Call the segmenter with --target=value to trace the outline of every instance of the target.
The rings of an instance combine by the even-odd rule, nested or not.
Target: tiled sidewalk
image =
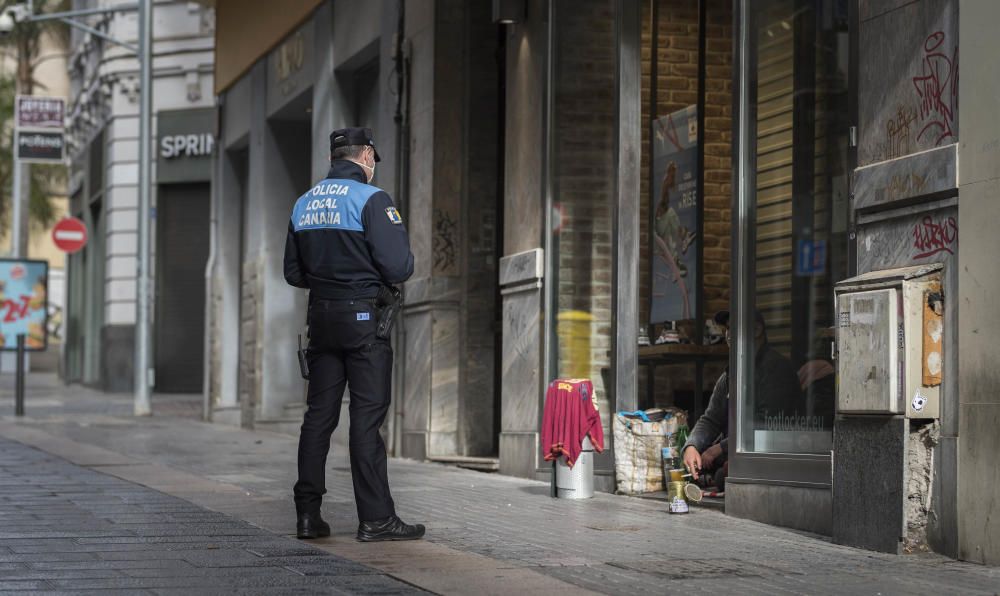
[[[73,464],[18,443],[0,439],[0,594],[21,594],[31,590],[50,593],[115,592],[172,594],[219,593],[272,594],[297,593],[364,594],[408,594],[420,591],[377,571],[288,538],[278,536],[221,513],[210,511],[178,498]]]
[[[390,482],[400,515],[410,523],[424,523],[429,527],[426,541],[375,545],[357,543],[353,538],[357,525],[344,439],[348,421],[336,433],[330,460],[324,515],[333,525],[333,537],[307,544],[275,537],[294,534],[291,488],[295,477],[296,437],[221,426],[166,414],[140,420],[103,406],[88,414],[88,404],[100,405],[100,395],[75,396],[71,387],[60,397],[54,390],[46,410],[29,407],[27,419],[0,418],[0,435],[34,446],[84,467],[75,474],[94,473],[120,490],[141,491],[140,484],[191,514],[208,515],[184,526],[197,550],[212,545],[235,551],[227,555],[189,553],[191,568],[214,557],[263,563],[277,558],[273,551],[258,551],[246,542],[260,539],[292,549],[284,562],[317,572],[365,568],[343,561],[353,561],[372,569],[351,578],[393,577],[408,585],[443,594],[684,594],[963,594],[1000,595],[1000,570],[929,555],[893,556],[834,545],[826,539],[731,517],[714,510],[695,509],[688,515],[670,516],[661,502],[602,494],[585,501],[552,500],[544,483],[406,460],[390,460]],[[170,557],[142,553],[186,550],[179,537],[135,535],[124,543],[100,546],[126,555],[97,554],[87,560],[109,560],[115,556],[155,558],[160,566]],[[167,532],[156,516],[168,512],[125,504],[120,514],[134,517],[104,519],[118,531],[139,531],[120,524],[134,522],[152,532]],[[249,522],[238,527],[261,534],[227,536],[215,530],[222,519],[237,524],[232,518]],[[320,560],[293,553],[313,546],[340,557]],[[49,542],[66,545],[73,557],[90,537]],[[0,549],[34,548],[29,541],[17,546],[0,533]],[[329,589],[338,587],[335,575],[316,580]],[[207,592],[229,593],[217,584],[204,584]],[[186,411],[178,400],[166,401],[178,412]],[[146,575],[167,574],[172,570],[146,570]],[[205,509],[230,515],[212,518]],[[138,571],[120,571],[127,580]],[[61,414],[60,402],[73,414]],[[0,564],[24,562],[0,558]],[[256,581],[249,573],[241,581]]]

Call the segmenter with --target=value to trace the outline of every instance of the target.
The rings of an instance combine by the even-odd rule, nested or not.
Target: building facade
[[[304,0],[286,4],[218,2],[216,82],[220,127],[212,195],[206,409],[216,422],[297,431],[306,391],[295,364],[296,337],[304,333],[306,294],[283,283],[281,264],[286,223],[294,199],[326,174],[329,131],[351,125],[372,127],[382,157],[374,182],[394,196],[410,232],[416,266],[397,331],[393,414],[385,430],[396,456],[443,461],[544,480],[553,468],[542,459],[539,432],[545,387],[553,378],[590,377],[609,441],[615,411],[672,405],[697,418],[722,370],[730,370],[730,464],[725,505],[729,514],[825,534],[845,544],[894,552],[928,549],[977,561],[997,562],[992,498],[972,489],[976,478],[993,473],[996,412],[990,375],[995,357],[976,330],[993,329],[998,318],[986,311],[989,287],[963,259],[985,268],[993,236],[981,229],[995,180],[990,125],[977,126],[971,148],[959,141],[958,96],[971,87],[962,111],[985,109],[987,98],[957,76],[959,47],[976,48],[962,61],[992,89],[996,76],[987,73],[989,7],[948,0],[888,3],[826,0],[708,0],[499,2],[439,0],[365,3]],[[841,313],[845,288],[877,279],[887,288],[902,267],[917,267],[939,283],[929,308],[938,313],[940,349],[928,351],[915,395],[892,395],[908,405],[936,395],[933,415],[906,406],[864,411],[846,406],[847,385],[837,339],[868,311]],[[755,374],[755,335],[798,372],[801,398],[778,406]],[[709,344],[719,331],[705,322],[721,309],[732,311],[733,348]],[[596,457],[597,487],[614,491],[614,444]],[[691,340],[678,348],[639,347],[639,335],[657,338],[665,331]],[[912,339],[899,328],[900,354]],[[959,251],[958,228],[968,231]]]
[[[90,236],[86,248],[68,258],[68,286],[66,312],[66,342],[63,367],[66,380],[114,391],[132,391],[136,303],[138,196],[139,64],[131,51],[74,28],[71,39],[69,66],[72,102],[67,109],[67,131],[71,174],[69,213],[85,221]],[[207,252],[210,167],[215,124],[213,89],[214,9],[193,2],[154,2],[153,87],[153,133],[155,141],[153,175],[152,271],[155,276],[153,364],[155,368],[155,391],[202,391],[204,328],[204,275]],[[89,25],[127,43],[137,44],[137,13],[108,13],[89,17]],[[75,8],[97,8],[116,4],[102,1],[74,2]]]

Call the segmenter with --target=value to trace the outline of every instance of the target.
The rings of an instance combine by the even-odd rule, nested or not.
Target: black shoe
[[[297,538],[302,539],[308,539],[328,537],[331,533],[329,524],[323,520],[319,512],[313,513],[299,513],[297,523]]]
[[[404,523],[396,515],[381,520],[360,522],[357,536],[357,540],[365,542],[387,541],[416,540],[424,536],[425,528],[422,524],[410,525]]]

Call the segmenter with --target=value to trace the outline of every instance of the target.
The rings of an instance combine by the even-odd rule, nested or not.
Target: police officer
[[[345,386],[350,386],[350,460],[359,524],[357,538],[362,541],[419,539],[424,533],[424,526],[404,524],[396,515],[388,484],[386,450],[379,431],[390,405],[392,354],[385,322],[379,320],[394,295],[386,289],[411,277],[414,260],[401,218],[388,194],[370,183],[379,159],[370,128],[347,128],[334,131],[330,136],[331,166],[327,177],[297,199],[289,225],[284,258],[284,277],[291,286],[309,289],[308,323],[309,339],[307,354],[309,385],[307,407],[301,431],[298,452],[298,480],[294,487],[298,538],[329,537],[331,528],[320,516],[322,496],[325,492],[325,469],[331,435],[338,423]]]

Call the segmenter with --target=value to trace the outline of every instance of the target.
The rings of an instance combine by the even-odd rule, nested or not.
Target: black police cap
[[[376,162],[382,161],[375,147],[371,128],[350,127],[333,131],[330,136],[330,146],[331,154],[335,149],[343,147],[360,145],[372,147]]]

